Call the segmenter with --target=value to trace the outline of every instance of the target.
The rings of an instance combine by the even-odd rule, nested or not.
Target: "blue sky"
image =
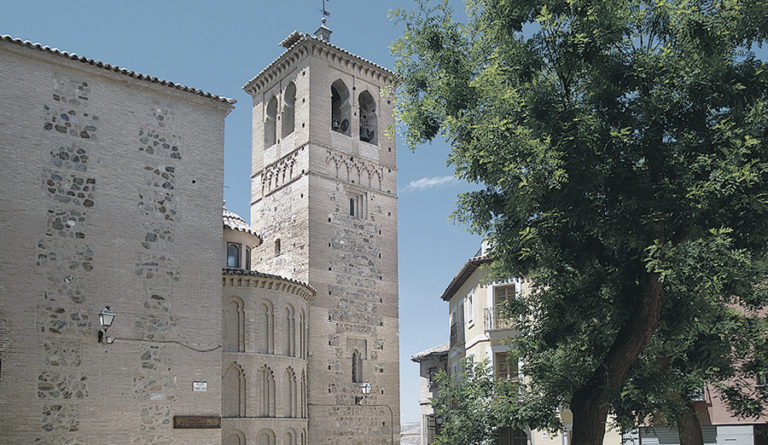
[[[44,1],[40,0],[3,1],[0,17],[0,33],[39,43],[238,100],[238,105],[226,120],[225,186],[224,193],[228,208],[248,219],[251,123],[250,100],[240,87],[283,52],[279,42],[292,31],[314,32],[320,24],[322,0],[243,1],[153,0],[112,1],[96,0]],[[479,248],[480,238],[449,221],[457,194],[470,187],[451,178],[454,172],[444,164],[449,148],[443,142],[422,146],[412,151],[398,138],[399,237],[401,416],[402,421],[418,421],[418,366],[409,360],[412,354],[448,340],[447,305],[439,297],[459,268]],[[398,7],[412,8],[414,0],[329,0],[326,7],[331,13],[327,25],[333,30],[332,43],[390,69],[395,65],[388,48],[402,31],[388,19],[388,10]]]

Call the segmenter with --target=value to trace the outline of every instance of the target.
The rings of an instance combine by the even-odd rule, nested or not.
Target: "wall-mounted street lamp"
[[[102,330],[99,331],[98,336],[98,342],[102,343],[108,329],[112,324],[116,315],[115,313],[111,311],[109,306],[106,306],[104,310],[99,314],[99,320]],[[111,344],[110,338],[107,338],[106,342]]]
[[[393,429],[394,425],[394,419],[393,410],[388,405],[384,404],[370,404],[366,403],[365,406],[379,407],[383,407],[387,408],[390,414],[390,428]],[[364,399],[371,393],[372,386],[367,380],[361,384],[360,388]],[[390,431],[390,442],[394,443],[393,431]]]

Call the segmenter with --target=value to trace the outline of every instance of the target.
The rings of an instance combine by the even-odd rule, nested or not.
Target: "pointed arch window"
[[[294,83],[290,81],[283,94],[282,125],[282,137],[285,137],[294,131],[295,123],[295,108],[296,88]]]
[[[285,325],[286,331],[283,355],[294,357],[296,356],[296,333],[295,312],[293,308],[289,305],[285,307],[284,316]]]
[[[259,397],[260,402],[259,417],[275,417],[275,382],[274,375],[271,369],[265,365],[258,371]]]
[[[296,375],[292,368],[286,368],[286,379],[284,392],[285,396],[285,417],[289,417],[291,418],[298,417],[297,404],[298,406],[297,382]]]
[[[300,399],[299,403],[301,412],[300,413],[300,418],[307,418],[307,386],[306,375],[303,369],[301,374],[300,393]]]
[[[340,78],[331,84],[331,130],[350,136],[350,97],[348,88]]]
[[[276,142],[276,134],[277,106],[278,104],[276,96],[272,96],[267,105],[264,126],[264,138],[265,148],[274,145]]]
[[[259,333],[258,352],[264,354],[274,354],[274,305],[268,300],[264,300],[259,309],[259,316],[260,322],[256,324],[259,326]]]
[[[224,350],[228,352],[244,352],[244,313],[243,308],[244,306],[241,299],[235,297],[231,297],[224,306],[223,324],[224,344]]]
[[[222,389],[222,417],[245,417],[246,413],[246,383],[243,369],[236,363],[232,363],[223,376]]]
[[[359,140],[372,144],[377,145],[378,141],[378,125],[376,111],[376,103],[371,95],[368,91],[364,91],[358,96],[359,112]]]

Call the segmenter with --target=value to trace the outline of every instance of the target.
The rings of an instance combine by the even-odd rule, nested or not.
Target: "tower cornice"
[[[394,85],[398,84],[396,74],[390,70],[352,53],[310,34],[299,34],[295,32],[283,41],[283,43],[291,43],[288,49],[263,70],[242,87],[246,92],[253,95],[272,85],[274,81],[281,79],[284,73],[292,68],[301,60],[310,55],[324,56],[334,61],[341,61],[353,72],[360,73],[372,78],[379,83]]]

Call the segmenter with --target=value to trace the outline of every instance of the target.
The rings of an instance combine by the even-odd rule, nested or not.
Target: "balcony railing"
[[[485,317],[484,329],[487,331],[493,330],[508,329],[513,329],[515,324],[513,320],[503,317],[499,310],[495,308],[485,308]]]

